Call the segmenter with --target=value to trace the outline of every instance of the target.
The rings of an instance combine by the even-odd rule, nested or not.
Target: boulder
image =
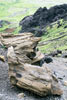
[[[67,24],[65,27],[64,25],[64,29],[67,28]]]
[[[5,57],[2,55],[0,55],[0,60],[4,62],[5,62]]]
[[[45,55],[44,60],[46,63],[50,63],[54,61],[53,60],[51,57],[47,56],[46,57]]]
[[[34,63],[38,63],[37,62],[42,60],[44,58],[44,54],[43,54],[39,51],[36,49],[37,45],[40,40],[40,38],[36,37],[31,33],[25,33],[17,35],[10,34],[2,35],[2,36],[1,40],[3,44],[7,47],[8,47],[8,53],[7,53],[9,68],[9,76],[11,84],[14,85],[18,86],[27,90],[32,91],[38,95],[42,96],[51,95],[62,95],[63,92],[62,91],[59,84],[58,80],[54,74],[53,76],[53,74],[49,68],[43,64],[42,67],[35,65],[34,64]]]

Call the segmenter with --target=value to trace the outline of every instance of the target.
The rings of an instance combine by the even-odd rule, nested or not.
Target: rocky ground
[[[0,49],[0,55],[4,55],[6,60],[5,62],[2,62],[0,59],[0,100],[67,100],[67,93],[66,95],[67,91],[67,82],[66,84],[67,80],[67,58],[55,57],[52,58],[53,60],[54,61],[48,64],[44,63],[46,67],[47,66],[52,70],[53,70],[54,73],[57,77],[58,78],[61,85],[61,87],[63,90],[63,95],[58,97],[57,96],[53,96],[41,97],[37,96],[34,94],[28,91],[26,91],[17,87],[13,87],[10,83],[8,75],[8,68],[9,68],[7,63],[6,53],[7,55],[7,50],[4,50],[1,46]],[[25,94],[24,98],[20,99],[19,97],[18,99],[18,94],[23,92]]]

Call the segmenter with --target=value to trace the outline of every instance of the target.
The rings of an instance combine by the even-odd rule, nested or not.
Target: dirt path
[[[4,50],[4,49],[0,47],[0,54],[5,56],[6,60],[6,62],[5,63],[1,61],[0,62],[0,100],[67,100],[67,93],[66,95],[67,91],[67,86],[65,86],[61,83],[63,83],[63,80],[67,80],[67,59],[61,58],[53,58],[53,62],[49,64],[44,63],[45,65],[52,69],[59,79],[59,80],[61,84],[61,88],[63,89],[64,93],[61,97],[54,96],[42,97],[44,98],[34,95],[33,93],[26,91],[22,89],[20,89],[16,87],[12,87],[12,85],[10,83],[8,76],[8,67],[7,60],[6,56],[7,50]],[[21,99],[19,99],[17,95],[22,92],[25,93],[25,97]]]

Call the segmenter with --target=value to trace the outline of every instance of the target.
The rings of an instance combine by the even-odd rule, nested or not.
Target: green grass
[[[34,1],[28,0],[5,0],[7,1],[3,0],[0,0],[0,20],[6,20],[12,23],[10,24],[12,25],[5,25],[4,23],[2,28],[0,28],[0,32],[5,32],[3,31],[7,28],[17,27],[17,28],[14,33],[15,35],[17,31],[18,34],[19,31],[17,30],[21,29],[18,27],[20,20],[24,18],[26,16],[31,15],[40,7],[46,6],[44,5],[45,4],[40,1],[42,0],[32,0]],[[49,4],[46,5],[48,6],[51,4],[47,5]]]
[[[0,32],[4,32],[4,30],[8,28],[10,25],[9,25],[4,22],[1,24],[3,25],[1,29],[0,27]]]
[[[58,28],[57,28],[58,25],[57,24],[56,22],[55,25],[52,26],[52,28],[50,28],[50,26],[48,26],[46,27],[46,30],[48,32],[44,33],[44,35],[43,35],[40,43],[43,42],[43,43],[46,43],[45,45],[41,45],[41,46],[39,46],[40,51],[41,50],[43,53],[48,53],[53,51],[59,49],[59,50],[64,50],[67,49],[67,28],[64,28],[64,26],[66,26],[67,25],[67,22],[66,21],[62,21],[62,23],[61,24],[63,25]],[[50,41],[50,40],[53,40],[53,41]],[[59,37],[61,37],[60,39]],[[53,39],[55,39],[54,41]],[[60,22],[61,22],[61,19]],[[66,36],[65,36],[66,35]],[[59,39],[58,38],[59,38]],[[47,42],[47,43],[46,43]]]
[[[14,34],[18,34],[18,33],[21,29],[21,25],[20,27],[18,26],[13,33]]]
[[[31,0],[17,0],[19,1],[15,0],[10,0],[5,2],[5,0],[1,1],[0,2],[0,19],[7,20],[14,22],[20,23],[18,22],[24,17],[28,15],[30,15],[34,13],[40,6],[40,4],[35,2],[38,0],[34,0],[34,2],[32,1],[31,3]],[[42,7],[42,4],[41,5]]]
[[[21,19],[28,15],[30,15],[34,13],[39,7],[44,7],[44,6],[48,7],[48,8],[57,4],[67,3],[67,0],[61,1],[63,0],[60,0],[58,3],[58,0],[53,1],[55,0],[51,0],[51,3],[50,0],[46,1],[48,0],[5,0],[7,1],[3,0],[0,0],[0,20],[8,20],[12,22],[16,22],[18,24]]]

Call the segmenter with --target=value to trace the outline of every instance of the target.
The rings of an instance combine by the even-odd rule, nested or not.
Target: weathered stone
[[[63,83],[66,87],[67,85],[67,81],[64,81]]]
[[[45,56],[44,59],[45,62],[48,63],[53,62],[53,59],[51,57],[47,56]]]
[[[26,34],[13,35],[9,34],[11,35],[2,35],[2,42],[7,48],[8,46],[8,55],[7,53],[9,68],[9,72],[10,82],[14,85],[16,85],[27,90],[33,91],[35,93],[41,96],[44,96],[52,94],[55,95],[61,95],[62,93],[62,91],[60,87],[57,79],[52,73],[50,69],[43,65],[42,66],[42,67],[35,65],[33,64],[43,59],[44,57],[44,56],[41,52],[36,49],[36,47],[38,43],[40,40],[40,38],[34,37],[32,33],[26,33],[28,34],[24,33]]]
[[[24,93],[19,93],[18,96],[20,99],[23,98],[24,98]]]
[[[5,57],[1,55],[0,56],[0,60],[4,62],[5,62]]]

